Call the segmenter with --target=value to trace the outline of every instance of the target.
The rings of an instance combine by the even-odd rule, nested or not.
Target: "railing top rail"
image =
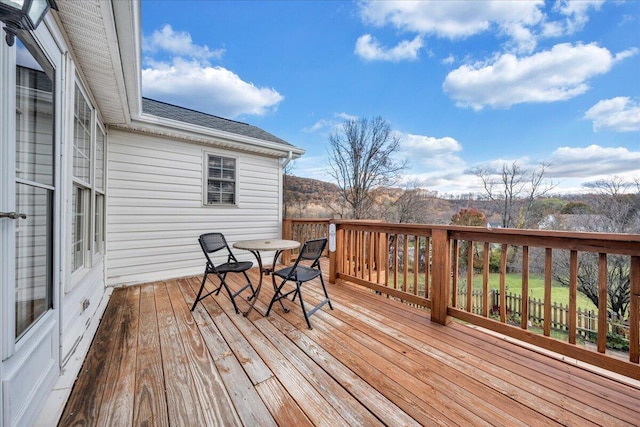
[[[429,235],[435,230],[446,230],[450,238],[460,240],[465,240],[527,246],[574,250],[592,252],[612,253],[625,255],[640,256],[640,234],[606,233],[546,230],[493,228],[446,225],[391,223],[378,221],[334,219],[330,221],[338,226],[392,233],[401,233],[421,235]]]
[[[328,223],[332,220],[329,218],[285,218],[285,221],[290,221],[298,223]]]

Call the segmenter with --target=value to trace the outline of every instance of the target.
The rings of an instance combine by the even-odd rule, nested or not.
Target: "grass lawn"
[[[544,279],[543,275],[529,274],[529,297],[544,302]],[[551,302],[567,306],[569,302],[569,288],[556,283],[552,283],[551,292]],[[510,273],[506,275],[506,284],[507,294],[522,295],[522,277],[520,273]],[[597,312],[597,307],[583,294],[578,291],[577,300],[577,308],[584,310],[593,310]],[[499,290],[499,285],[500,275],[492,272],[489,276],[489,288]],[[482,289],[482,275],[476,274],[474,277],[474,290],[478,291]],[[466,285],[466,274],[459,275],[459,289],[463,289]],[[424,274],[418,275],[420,295],[424,290]],[[401,273],[398,276],[398,289],[402,288],[403,277]],[[389,280],[391,286],[393,280],[393,276],[391,273]],[[409,291],[411,293],[412,281],[410,278]],[[408,273],[411,278],[413,273]]]
[[[544,301],[544,277],[540,275],[529,274],[529,297]],[[560,285],[556,283],[552,283],[551,292],[551,299],[552,303],[568,305],[569,299],[569,288]],[[511,273],[506,275],[506,285],[507,293],[522,295],[522,277],[520,273]],[[597,307],[583,294],[578,291],[577,300],[577,307],[585,310],[593,310],[597,311]],[[489,285],[490,289],[499,289],[500,274],[496,273],[492,273],[489,277]],[[482,289],[482,275],[474,275],[474,289],[478,290]],[[466,277],[460,277],[460,284],[466,284]]]

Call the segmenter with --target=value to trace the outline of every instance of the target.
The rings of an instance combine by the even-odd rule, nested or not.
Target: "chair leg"
[[[329,297],[323,280],[322,275],[320,275],[320,279],[321,283],[324,293],[325,296],[331,310],[333,310],[333,308]]]
[[[309,318],[309,315],[306,310],[304,304],[301,290],[301,286],[300,282],[296,282],[297,289],[296,292],[299,297],[301,307],[307,324],[309,329],[313,329],[312,328]]]
[[[226,273],[222,275],[218,275],[219,278],[221,282],[221,284],[217,294],[219,294],[220,291],[222,287],[224,287],[233,305],[236,314],[239,314],[240,312],[235,301],[235,296],[232,292],[231,290],[226,283]]]
[[[281,284],[276,288],[275,283],[275,278],[271,277],[274,284],[274,296],[271,300],[268,308],[265,314],[265,317],[268,317],[273,305],[275,302],[280,300],[282,298],[278,298],[278,295],[280,295],[282,289],[286,283],[286,280],[283,280]],[[285,307],[285,312],[289,312],[288,311]]]
[[[246,289],[247,285],[251,290],[251,296],[246,300],[250,301],[255,295],[255,290],[245,270],[242,272],[247,282],[247,283],[242,289],[242,290]]]
[[[191,308],[191,311],[193,311],[200,300],[201,295],[204,289],[208,273],[208,270],[205,269],[202,282],[199,291],[195,300]]]

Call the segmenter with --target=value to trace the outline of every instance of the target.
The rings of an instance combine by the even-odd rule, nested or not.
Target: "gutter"
[[[258,152],[285,159],[296,159],[305,153],[304,149],[287,144],[263,140],[228,132],[169,119],[147,114],[142,114],[129,125],[116,127],[136,131],[149,132],[175,138],[179,138],[207,144],[218,144],[241,151]]]

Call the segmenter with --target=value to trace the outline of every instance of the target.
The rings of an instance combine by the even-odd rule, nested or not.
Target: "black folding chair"
[[[268,316],[272,307],[275,302],[286,298],[293,293],[292,302],[298,295],[305,320],[310,330],[312,328],[309,317],[326,304],[333,310],[333,308],[324,283],[320,265],[320,258],[324,250],[327,243],[327,238],[322,238],[306,241],[300,250],[299,255],[295,262],[292,266],[281,269],[272,273],[272,278],[275,294],[271,301],[265,316]],[[308,311],[306,310],[301,289],[302,284],[316,278],[320,277],[320,281],[325,297],[320,303]],[[285,293],[281,292],[286,283],[290,281],[295,283],[297,288]],[[276,276],[283,279],[280,285],[276,285]],[[310,261],[310,266],[303,265],[302,262]],[[286,312],[290,311],[285,309]]]
[[[201,235],[198,240],[206,259],[206,265],[202,282],[200,289],[191,309],[192,312],[199,301],[214,293],[218,296],[223,286],[232,301],[236,314],[239,310],[234,298],[248,288],[251,289],[252,295],[256,293],[246,272],[254,265],[251,261],[245,261],[241,262],[236,259],[227,243],[223,233],[207,233]],[[225,280],[228,273],[242,273],[248,282],[236,292],[232,292]],[[208,274],[214,274],[218,277],[220,284],[217,288],[203,296],[201,296],[203,292]],[[221,250],[226,251],[223,255],[227,256],[226,262],[215,265],[212,259],[213,254]]]

